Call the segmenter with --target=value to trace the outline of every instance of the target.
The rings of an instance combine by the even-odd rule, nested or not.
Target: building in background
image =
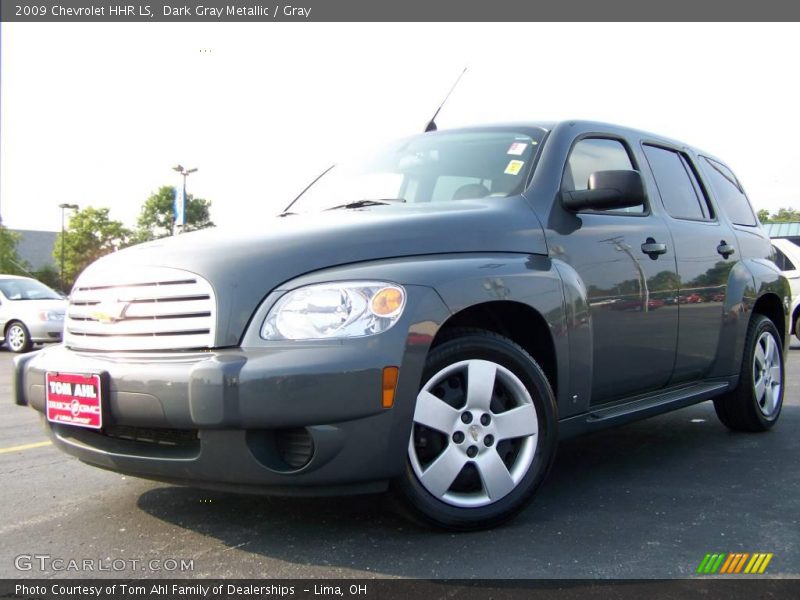
[[[767,223],[761,224],[771,239],[788,239],[796,244],[800,245],[800,222],[777,222],[775,223]]]
[[[18,255],[22,261],[28,264],[31,272],[40,271],[43,267],[59,268],[53,255],[57,232],[31,230],[11,229],[9,230],[21,236],[17,248]]]

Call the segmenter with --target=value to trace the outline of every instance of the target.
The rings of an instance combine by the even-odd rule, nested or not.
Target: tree
[[[64,236],[64,291],[68,291],[81,271],[97,259],[128,245],[132,233],[119,221],[108,219],[109,208],[96,209],[92,207],[88,207],[73,214],[69,220],[69,224]],[[58,264],[61,259],[61,236],[59,232],[56,239],[53,255]]]
[[[148,241],[168,236],[172,234],[174,219],[174,210],[175,186],[161,186],[158,191],[150,196],[142,207],[137,223],[137,229],[135,237],[136,242]],[[204,199],[197,198],[187,193],[185,213],[186,221],[183,231],[185,232],[202,229],[214,226],[209,213],[211,202]]]
[[[680,276],[675,271],[665,270],[666,271],[661,271],[648,280],[648,286],[651,291],[666,291],[678,289],[680,286]]]
[[[0,273],[15,275],[28,275],[28,271],[29,265],[19,257],[17,247],[21,236],[17,233],[9,230],[0,224]]]
[[[58,289],[60,286],[60,274],[58,269],[52,265],[46,264],[39,269],[33,272],[33,276],[38,280],[48,286],[54,289]]]
[[[781,207],[777,213],[770,215],[767,209],[760,209],[757,214],[758,218],[762,223],[775,222],[800,222],[800,212],[791,207]]]

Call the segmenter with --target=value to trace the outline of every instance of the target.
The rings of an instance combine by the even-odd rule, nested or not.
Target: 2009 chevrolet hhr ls
[[[71,293],[63,343],[17,359],[16,401],[44,413],[54,444],[87,463],[122,473],[180,484],[280,494],[321,494],[393,490],[416,517],[444,527],[466,529],[495,525],[523,507],[546,477],[559,439],[711,400],[722,423],[734,430],[762,432],[778,421],[784,392],[784,350],[791,319],[789,286],[771,259],[771,247],[735,174],[719,159],[680,143],[635,130],[589,122],[519,124],[432,132],[401,140],[360,161],[334,167],[316,181],[280,216],[259,224],[256,233],[196,232],[131,248],[98,260],[80,276]]]

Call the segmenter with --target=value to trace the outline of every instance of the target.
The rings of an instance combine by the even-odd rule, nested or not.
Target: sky
[[[435,24],[239,23],[105,23],[99,24],[3,23],[0,27],[0,216],[5,227],[57,231],[61,225],[60,203],[111,208],[111,217],[133,226],[143,202],[160,186],[179,183],[174,164],[199,168],[188,180],[188,192],[212,201],[212,220],[223,226],[251,225],[280,211],[321,171],[347,155],[358,154],[391,139],[420,132],[464,66],[469,69],[437,120],[440,128],[518,120],[592,119],[641,128],[695,145],[724,159],[738,175],[756,208],[800,207],[798,173],[800,129],[797,64],[800,53],[800,24]]]

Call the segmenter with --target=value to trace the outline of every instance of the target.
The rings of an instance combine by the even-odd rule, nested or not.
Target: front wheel
[[[6,344],[12,352],[19,353],[27,352],[31,349],[32,345],[30,338],[30,334],[24,324],[18,321],[13,321],[8,327],[6,331]]]
[[[784,363],[781,336],[772,321],[761,315],[754,315],[748,327],[739,381],[736,389],[714,400],[715,410],[721,422],[732,430],[754,432],[767,430],[776,423],[780,415],[784,393]]]
[[[397,491],[413,515],[428,523],[449,529],[468,530],[491,527],[511,517],[525,506],[544,479],[552,463],[557,439],[555,399],[547,378],[535,360],[517,344],[494,333],[478,330],[460,330],[433,349],[427,359],[422,386],[417,397],[404,476],[396,483]]]

